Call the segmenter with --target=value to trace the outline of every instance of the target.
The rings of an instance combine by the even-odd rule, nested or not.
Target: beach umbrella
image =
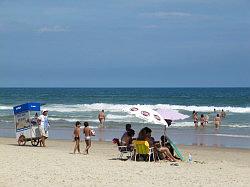
[[[162,125],[167,125],[167,124],[163,117],[156,111],[146,107],[142,106],[133,106],[126,110],[126,111],[131,114],[150,123]]]
[[[137,117],[146,121],[150,123],[162,125],[164,125],[164,136],[167,138],[171,145],[174,149],[177,154],[181,159],[181,160],[185,160],[184,159],[181,153],[178,149],[177,147],[170,139],[166,134],[166,129],[168,124],[167,121],[169,121],[164,119],[164,118],[159,112],[143,106],[137,105],[138,106],[133,106],[125,110],[126,111],[131,114],[135,115]],[[165,142],[165,137],[164,140]]]
[[[166,137],[166,128],[168,124],[164,118],[156,111],[151,109],[144,106],[136,105],[124,110],[126,111],[130,114],[134,115],[139,118],[148,122],[154,124],[164,125],[164,134]]]
[[[189,116],[187,115],[182,114],[177,111],[169,109],[158,109],[157,112],[165,119],[171,120],[174,121],[179,120],[183,120],[187,118],[189,118]]]

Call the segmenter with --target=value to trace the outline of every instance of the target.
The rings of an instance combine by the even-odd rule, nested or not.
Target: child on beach
[[[79,154],[80,154],[80,126],[81,124],[78,120],[75,125],[75,128],[73,133],[74,135],[75,146],[74,149],[74,155],[77,149]]]
[[[83,133],[85,136],[85,144],[86,142],[85,154],[86,154],[90,153],[88,151],[91,146],[91,141],[92,131],[90,127],[89,128],[89,124],[88,122],[84,122],[84,126]]]

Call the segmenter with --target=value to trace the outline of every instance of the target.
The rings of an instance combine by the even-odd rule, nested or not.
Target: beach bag
[[[92,128],[90,131],[90,135],[93,136],[95,136],[95,132]]]

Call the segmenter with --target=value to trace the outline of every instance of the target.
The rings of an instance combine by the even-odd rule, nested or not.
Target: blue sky
[[[72,1],[64,0],[22,1],[18,0],[8,1],[0,0],[0,87],[146,87],[181,87],[250,86],[250,78],[249,74],[250,66],[250,1],[246,0],[157,0],[109,0],[105,1],[87,0],[76,0]]]

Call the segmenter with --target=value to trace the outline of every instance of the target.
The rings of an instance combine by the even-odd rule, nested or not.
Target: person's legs
[[[196,121],[194,121],[195,128],[199,127],[198,126],[198,122]]]
[[[77,142],[77,148],[79,155],[81,153],[80,150],[80,139],[78,139]]]
[[[87,155],[88,153],[88,151],[91,146],[91,140],[85,140],[86,144],[86,148],[85,151]]]
[[[167,147],[162,147],[161,150],[162,153],[163,151],[164,155],[165,153],[167,157],[172,161],[176,161],[176,160],[172,155]]]
[[[42,136],[41,138],[41,142],[43,147],[46,147],[45,142],[45,136]]]

